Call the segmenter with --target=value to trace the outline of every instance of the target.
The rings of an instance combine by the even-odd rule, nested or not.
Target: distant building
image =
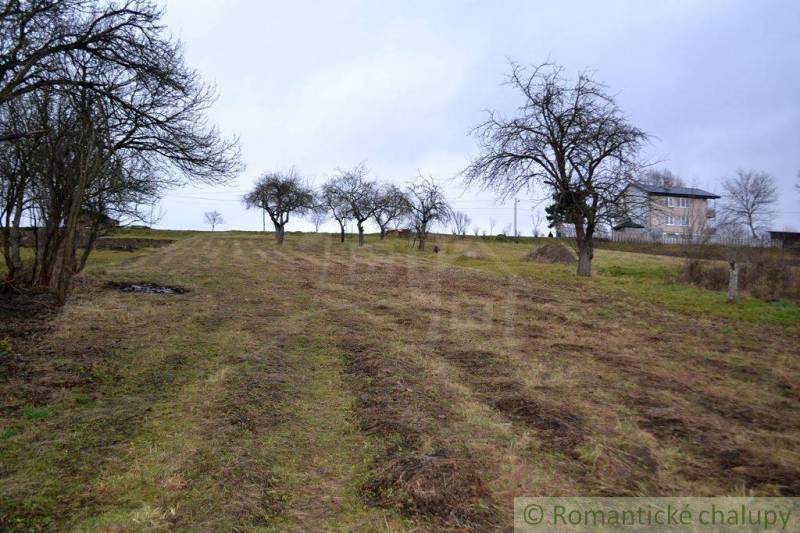
[[[668,187],[656,186],[640,183],[635,183],[628,186],[625,191],[630,209],[630,217],[619,221],[612,228],[617,232],[647,234],[653,236],[691,237],[705,235],[709,219],[715,216],[714,210],[708,206],[708,201],[721,198],[717,195],[697,188],[683,187]]]
[[[789,248],[800,249],[800,232],[784,231],[769,231],[770,239],[775,243],[780,243],[776,246],[783,248]]]

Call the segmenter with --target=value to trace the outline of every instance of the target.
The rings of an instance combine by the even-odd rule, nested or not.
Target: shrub
[[[777,258],[762,257],[752,262],[741,264],[740,269],[739,280],[740,290],[749,292],[751,296],[770,301],[784,298],[800,302],[800,273],[797,268]],[[681,282],[689,283],[712,290],[727,290],[729,275],[729,270],[727,266],[694,259],[688,259],[679,274],[677,280]]]

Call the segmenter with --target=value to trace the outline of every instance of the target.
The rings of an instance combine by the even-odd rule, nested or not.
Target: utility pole
[[[518,235],[517,226],[517,205],[519,201],[516,197],[514,200],[514,238],[516,239]]]

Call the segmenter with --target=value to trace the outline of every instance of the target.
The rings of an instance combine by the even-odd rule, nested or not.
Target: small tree
[[[424,178],[420,176],[419,181],[409,186],[407,190],[411,209],[410,213],[411,225],[415,231],[419,250],[424,250],[424,246],[430,230],[437,223],[445,224],[451,219],[451,210],[447,203],[442,190],[431,178]]]
[[[763,229],[772,219],[774,215],[773,207],[777,199],[777,189],[773,178],[765,172],[738,170],[736,177],[723,180],[723,188],[725,192],[722,208],[722,214],[725,220],[747,227],[753,238],[758,238],[758,231]]]
[[[400,189],[394,185],[385,185],[380,188],[376,197],[376,206],[374,214],[374,218],[380,229],[380,239],[384,240],[387,228],[393,223],[397,224],[405,217],[409,214],[410,210],[409,200],[406,194]]]
[[[540,237],[540,228],[544,219],[541,212],[536,209],[532,214],[532,235],[537,238]]]
[[[327,221],[329,215],[328,213],[328,209],[325,205],[321,203],[317,203],[310,211],[310,215],[309,217],[315,228],[315,233],[319,233],[320,226]]]
[[[345,240],[345,234],[347,221],[352,218],[352,215],[349,204],[340,193],[338,185],[338,178],[333,178],[323,185],[321,197],[321,202],[340,226],[340,240],[343,244]]]
[[[460,212],[453,212],[451,218],[453,225],[453,229],[454,235],[458,235],[463,238],[467,234],[467,229],[471,221],[470,217],[466,213]]]
[[[215,210],[209,212],[205,212],[204,217],[204,222],[211,226],[211,232],[215,231],[215,227],[218,225],[224,224],[224,220],[221,214]]]
[[[363,246],[365,242],[364,237],[364,223],[373,217],[378,207],[378,189],[376,183],[367,179],[368,172],[365,165],[361,164],[349,170],[339,170],[338,175],[332,182],[335,189],[335,193],[348,208],[351,218],[355,220],[358,232],[358,245]]]
[[[285,225],[289,222],[291,213],[304,214],[313,208],[315,204],[313,191],[302,183],[300,176],[292,169],[288,172],[268,172],[262,175],[256,182],[254,189],[244,197],[244,202],[247,208],[261,208],[267,213],[274,225],[276,241],[279,245],[284,242]]]
[[[489,118],[474,130],[480,141],[481,154],[465,171],[466,181],[497,189],[505,198],[534,185],[544,186],[559,202],[567,219],[574,225],[579,258],[577,272],[581,276],[590,276],[595,230],[604,223],[620,218],[626,207],[623,191],[640,169],[636,157],[648,137],[645,132],[631,125],[603,86],[583,72],[573,84],[563,78],[563,68],[545,63],[529,71],[515,64],[507,83],[521,92],[523,100],[515,117],[507,119],[496,112],[490,112]]]

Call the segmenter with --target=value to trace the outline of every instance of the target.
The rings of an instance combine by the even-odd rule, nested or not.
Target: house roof
[[[644,229],[644,226],[636,223],[629,219],[627,219],[621,223],[614,226],[613,227],[614,230],[618,230],[630,228],[631,229]]]
[[[720,198],[720,196],[698,188],[684,187],[665,187],[650,185],[638,182],[632,185],[648,193],[653,195],[697,198],[714,199]]]
[[[800,239],[800,232],[786,231],[768,231],[772,239],[788,238],[793,239]]]

